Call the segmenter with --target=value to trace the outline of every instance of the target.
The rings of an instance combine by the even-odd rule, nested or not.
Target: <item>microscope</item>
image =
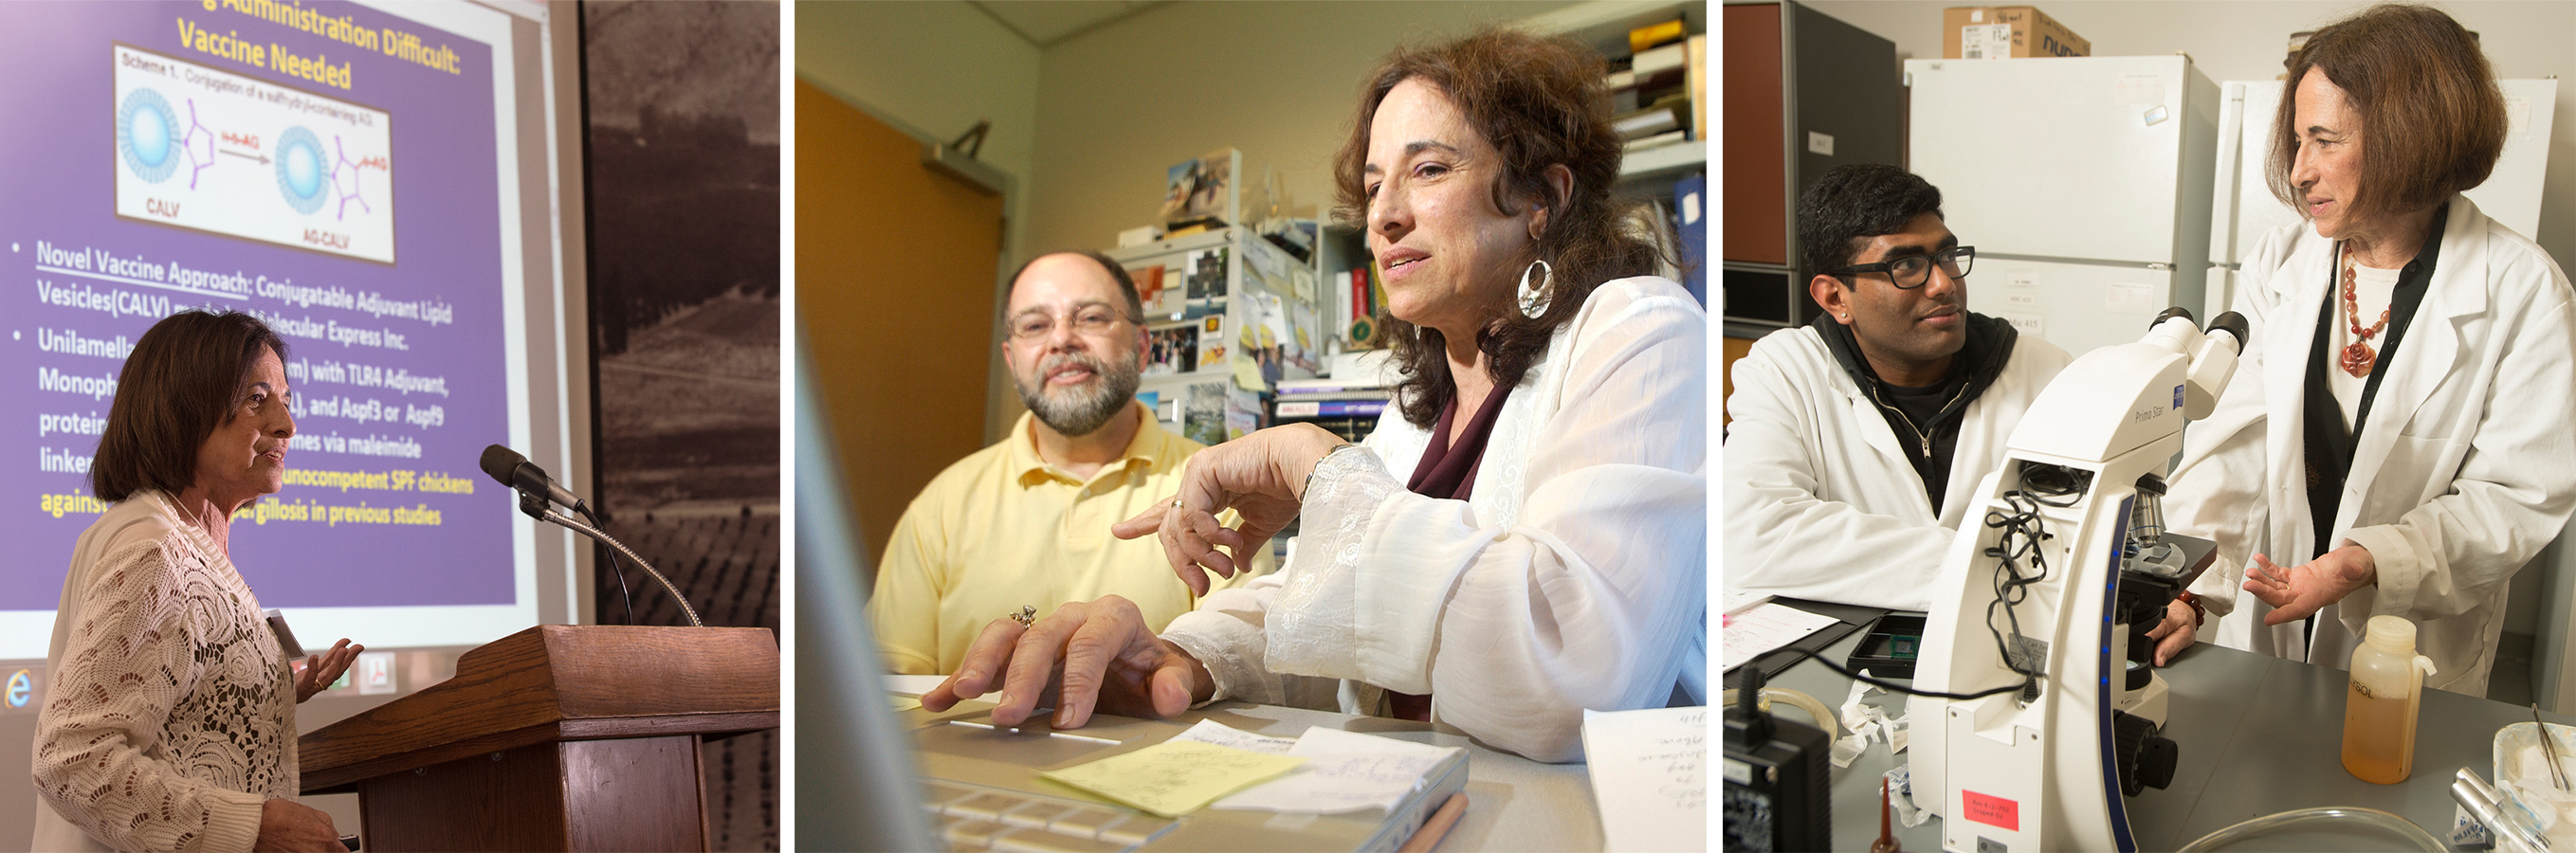
[[[2159,506],[2185,421],[2208,417],[2234,371],[2248,323],[2234,311],[2219,315],[2204,333],[2179,306],[2160,314],[2140,341],[2096,349],[2074,360],[2040,394],[2014,430],[2002,465],[1983,480],[1940,571],[1917,662],[1914,688],[1970,698],[1911,698],[1911,786],[1917,804],[1942,816],[1945,851],[2137,850],[2124,799],[2170,783],[2178,749],[2164,734],[2168,687],[2149,665],[2154,645],[2145,636],[2212,558],[2213,543],[2165,533]]]

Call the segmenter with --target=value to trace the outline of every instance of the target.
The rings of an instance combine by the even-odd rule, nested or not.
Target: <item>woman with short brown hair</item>
[[[1156,636],[1123,598],[1065,604],[1032,624],[995,620],[948,683],[922,697],[934,709],[999,688],[996,722],[1024,720],[1053,682],[1062,684],[1055,724],[1081,726],[1095,708],[1158,717],[1221,698],[1444,721],[1496,747],[1550,762],[1579,759],[1581,712],[1705,701],[1706,315],[1681,286],[1653,275],[1655,251],[1619,231],[1624,208],[1609,196],[1623,150],[1609,123],[1601,60],[1578,45],[1505,29],[1393,54],[1365,79],[1354,131],[1335,161],[1341,216],[1362,228],[1384,277],[1402,377],[1401,410],[1356,446],[1310,424],[1269,428],[1194,455],[1174,501],[1112,528],[1125,538],[1156,534],[1179,576],[1199,591],[1295,520],[1302,533],[1282,571],[1210,595]],[[1220,527],[1215,512],[1239,510],[1240,527]]]
[[[128,356],[90,474],[94,493],[113,504],[79,539],[65,583],[47,661],[53,685],[38,719],[32,770],[40,801],[33,850],[343,850],[328,815],[299,804],[294,706],[337,679],[362,648],[344,640],[294,673],[254,594],[227,557],[232,513],[282,486],[287,445],[295,432],[280,338],[249,313],[189,311],[163,318],[142,336]]]
[[[2473,36],[2441,10],[2382,4],[2318,31],[2292,60],[2289,91],[2276,116],[2268,182],[2308,223],[2266,235],[2243,263],[2234,307],[2251,322],[2244,360],[2210,420],[2193,426],[2165,508],[2171,529],[2217,540],[2222,561],[2167,613],[2160,658],[2190,643],[2205,610],[2225,616],[2219,642],[2321,664],[2343,666],[2370,617],[2391,614],[2418,623],[2417,646],[2437,667],[2427,686],[2484,695],[2512,574],[2559,533],[2576,502],[2576,329],[2568,277],[2537,245],[2490,219],[2459,193],[2484,182],[2500,154],[2508,125],[2500,92]],[[2256,600],[2238,610],[2239,586]]]

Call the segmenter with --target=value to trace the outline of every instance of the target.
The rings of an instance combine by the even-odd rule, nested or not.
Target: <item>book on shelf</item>
[[[1628,34],[1629,45],[1631,54],[1645,52],[1669,43],[1682,40],[1687,34],[1683,19],[1676,18],[1631,29]]]
[[[1304,401],[1308,402],[1364,400],[1383,401],[1392,399],[1393,393],[1388,389],[1363,389],[1344,391],[1330,391],[1307,393],[1285,393],[1277,395],[1276,399],[1280,401]]]
[[[1705,139],[1709,127],[1706,108],[1708,104],[1707,83],[1708,46],[1706,33],[1690,36],[1686,42],[1688,63],[1686,77],[1686,84],[1692,107],[1692,132],[1697,139]]]
[[[1683,21],[1677,19],[1630,30],[1631,56],[1612,59],[1612,71],[1604,77],[1605,87],[1612,93],[1614,125],[1625,139],[1661,138],[1663,134],[1678,130],[1686,133],[1685,139],[1705,139],[1706,118],[1705,69],[1707,59],[1705,34],[1690,35]],[[1662,109],[1671,109],[1670,124],[1653,114]]]
[[[1651,136],[1630,140],[1625,143],[1625,152],[1631,153],[1658,148],[1687,141],[1689,134],[1682,130],[1673,130]]]
[[[1274,391],[1282,396],[1374,393],[1383,396],[1390,386],[1378,376],[1371,376],[1347,378],[1327,377],[1308,379],[1284,380],[1275,385]]]
[[[1638,79],[1659,76],[1666,72],[1684,69],[1687,63],[1687,49],[1684,43],[1676,42],[1652,49],[1635,53],[1629,68]]]
[[[1372,416],[1382,413],[1390,403],[1385,399],[1326,400],[1309,400],[1283,399],[1275,402],[1274,416],[1278,418],[1307,417]]]
[[[1368,278],[1368,290],[1370,314],[1374,317],[1382,317],[1387,314],[1387,295],[1382,270],[1373,263],[1366,267]]]
[[[1614,130],[1625,140],[1634,140],[1683,129],[1681,114],[1672,103],[1666,102],[1615,117],[1613,121]]]
[[[1353,316],[1353,307],[1350,272],[1346,270],[1333,273],[1333,313],[1329,320],[1329,328],[1346,343],[1349,341],[1348,333]]]
[[[1377,424],[1379,416],[1352,416],[1297,418],[1279,418],[1277,426],[1292,423],[1312,423],[1345,440],[1356,443],[1364,440]]]

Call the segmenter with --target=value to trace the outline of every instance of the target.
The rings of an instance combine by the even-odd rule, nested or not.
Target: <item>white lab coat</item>
[[[2576,328],[2568,277],[2540,248],[2454,196],[2427,291],[2379,388],[2356,448],[2333,529],[2333,544],[2360,544],[2372,554],[2379,580],[2320,612],[2315,648],[2307,649],[2296,622],[2264,629],[2259,620],[2271,608],[2241,588],[2251,555],[2260,553],[2285,568],[2305,563],[2317,549],[2306,495],[2302,419],[2307,361],[2322,300],[2330,298],[2334,245],[2304,223],[2268,233],[2243,262],[2234,309],[2247,317],[2252,340],[2211,418],[2186,427],[2184,456],[2164,505],[2169,529],[2218,541],[2220,558],[2192,589],[2204,597],[2223,645],[2343,668],[2369,616],[2396,615],[2417,623],[2416,648],[2436,664],[2427,686],[2483,696],[2502,625],[2511,575],[2560,532],[2576,503]]]
[[[1377,714],[1384,689],[1432,694],[1432,717],[1496,747],[1543,761],[1580,760],[1582,711],[1664,707],[1679,692],[1704,697],[1706,677],[1706,314],[1678,283],[1641,276],[1602,283],[1505,401],[1483,453],[1470,500],[1436,499],[1406,491],[1405,482],[1429,442],[1429,432],[1389,412],[1357,452],[1337,454],[1318,465],[1305,495],[1299,540],[1280,571],[1207,596],[1162,633],[1208,666],[1221,698]]]
[[[1818,331],[1803,327],[1775,332],[1758,341],[1733,367],[1734,390],[1726,402],[1732,419],[1723,455],[1724,571],[1728,588],[1841,603],[1909,610],[1927,610],[1942,561],[1976,488],[2003,459],[2009,437],[2034,398],[2072,358],[2062,348],[2034,336],[2020,335],[2001,375],[1965,409],[1940,514],[1934,514],[1922,480],[1883,414],[1833,356]]]

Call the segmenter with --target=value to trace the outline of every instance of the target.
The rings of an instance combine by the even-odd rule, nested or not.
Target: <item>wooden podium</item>
[[[528,629],[462,654],[453,678],[301,737],[301,781],[305,794],[356,792],[361,796],[363,848],[368,851],[702,851],[709,847],[699,747],[703,739],[779,726],[779,655],[774,632],[761,628],[544,625]]]

